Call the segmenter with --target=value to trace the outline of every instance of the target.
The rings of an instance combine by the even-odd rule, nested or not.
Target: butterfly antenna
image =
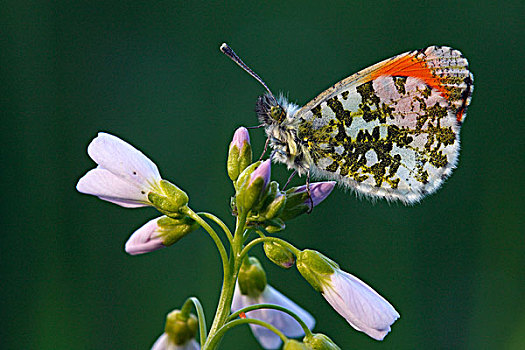
[[[220,46],[220,50],[230,58],[243,69],[253,77],[261,84],[264,86],[264,87],[268,92],[274,101],[276,101],[276,100],[273,94],[268,87],[260,77],[250,68],[245,64],[229,46],[225,43],[224,43]]]

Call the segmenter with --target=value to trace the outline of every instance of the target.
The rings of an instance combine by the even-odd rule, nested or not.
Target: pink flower
[[[158,250],[165,247],[163,243],[163,239],[161,235],[162,230],[160,226],[159,227],[158,222],[162,217],[157,218],[153,219],[134,232],[128,240],[125,245],[125,250],[128,254],[135,255],[141,254]]]
[[[157,166],[141,152],[129,144],[115,136],[102,132],[88,145],[88,154],[98,165],[95,169],[89,170],[79,181],[76,188],[79,192],[96,196],[104,200],[126,207],[139,207],[151,205],[148,199],[148,193],[157,189],[161,180]]]
[[[263,181],[262,191],[263,193],[270,181],[271,173],[271,161],[269,158],[268,160],[264,161],[250,174],[249,185],[249,186],[253,184],[257,179],[261,178]]]
[[[357,330],[365,333],[376,340],[382,340],[391,330],[391,326],[400,316],[391,304],[365,283],[356,277],[342,270],[336,269],[334,273],[330,276],[330,281],[323,283],[322,292],[323,296],[328,302],[340,315],[344,317],[351,326]]]
[[[234,146],[238,146],[237,147],[240,152],[245,144],[250,144],[250,139],[248,131],[245,127],[239,127],[235,132],[232,141],[230,145],[230,148]]]
[[[152,346],[151,350],[200,350],[200,346],[194,338],[190,340],[184,344],[178,345],[171,341],[167,333],[163,333]]]
[[[237,284],[235,291],[232,304],[232,313],[245,307],[257,304],[272,304],[282,306],[297,314],[305,323],[310,330],[315,326],[315,319],[305,310],[278,291],[269,285],[267,285],[260,295],[256,297],[251,297],[247,295],[243,295]],[[272,309],[258,309],[246,313],[247,317],[262,320],[274,326],[284,333],[287,337],[299,337],[304,336],[304,331],[297,321],[289,315],[281,311]],[[276,349],[280,347],[281,343],[281,339],[276,334],[264,327],[257,325],[249,324],[254,335],[263,348],[268,349]]]
[[[336,182],[334,181],[327,181],[325,182],[318,182],[309,184],[310,193],[311,199],[313,203],[313,206],[316,206],[329,196],[335,186]],[[307,187],[308,186],[304,185],[296,188],[295,193],[307,193]],[[303,204],[311,205],[310,199],[307,198]]]

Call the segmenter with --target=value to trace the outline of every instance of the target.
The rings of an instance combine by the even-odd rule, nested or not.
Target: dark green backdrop
[[[159,1],[1,1],[0,51],[2,136],[2,203],[0,327],[2,349],[147,349],[162,331],[165,314],[191,295],[200,296],[210,322],[217,301],[220,276],[220,262],[210,238],[200,230],[169,249],[132,258],[123,252],[123,245],[130,233],[156,214],[153,209],[129,210],[75,192],[77,178],[94,165],[85,148],[98,131],[110,131],[137,146],[157,162],[162,174],[189,192],[193,209],[212,211],[232,223],[228,205],[232,189],[225,172],[226,149],[236,126],[257,124],[253,105],[262,88],[217,50],[225,40],[275,89],[289,93],[290,99],[303,104],[340,79],[390,56],[434,44],[449,45],[461,50],[469,60],[476,80],[472,103],[462,133],[462,150],[458,168],[440,191],[412,207],[362,200],[340,189],[309,216],[292,221],[284,234],[297,246],[317,248],[372,285],[395,306],[402,316],[384,342],[376,342],[350,328],[294,270],[284,272],[264,261],[270,282],[317,316],[317,331],[327,333],[344,349],[523,349],[525,345],[525,296],[523,208],[524,135],[523,110],[524,5],[522,1],[401,1],[247,1],[240,3]],[[223,349],[254,349],[257,345],[246,328],[238,328],[225,337]],[[265,140],[261,129],[251,132],[254,147],[259,153]],[[283,166],[273,166],[273,176],[283,182],[288,173]]]

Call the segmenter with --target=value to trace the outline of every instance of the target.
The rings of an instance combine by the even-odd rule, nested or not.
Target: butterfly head
[[[280,105],[273,95],[268,94],[264,94],[258,98],[256,105],[256,109],[257,116],[260,122],[267,125],[274,124],[279,124],[285,119],[286,115],[285,109]]]

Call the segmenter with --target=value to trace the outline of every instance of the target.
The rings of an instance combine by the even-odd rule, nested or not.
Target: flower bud
[[[188,217],[183,217],[180,219],[174,219],[164,216],[151,220],[136,231],[132,235],[126,243],[125,250],[128,254],[135,255],[154,251],[171,245],[175,243],[183,237],[200,227],[199,223]]]
[[[265,242],[263,246],[265,253],[269,260],[270,260],[277,265],[284,268],[289,268],[294,265],[295,261],[295,256],[290,250],[286,248],[281,244],[277,242]]]
[[[165,327],[165,332],[168,336],[172,343],[178,345],[182,345],[195,338],[197,331],[198,327],[198,323],[197,319],[193,314],[185,315],[179,310],[175,310],[170,313],[167,316]]]
[[[308,349],[317,350],[341,350],[330,338],[323,334],[317,333],[310,336],[306,336],[303,340],[306,345]]]
[[[285,229],[286,225],[285,224],[280,218],[275,218],[277,219],[267,220],[263,223],[264,225],[264,229],[269,233],[273,234],[281,231]]]
[[[391,304],[363,281],[356,277],[340,269],[336,263],[318,252],[310,250],[305,250],[297,254],[297,268],[301,274],[316,290],[320,291],[329,304],[354,328],[377,340],[382,340],[391,331],[391,326],[400,316]],[[315,350],[317,348],[311,345]]]
[[[303,343],[293,339],[289,339],[291,340],[286,341],[282,349],[285,350],[309,350],[312,349],[308,347]]]
[[[308,212],[311,206],[316,206],[326,199],[333,189],[335,185],[335,181],[328,181],[326,182],[320,182],[309,184],[310,196],[308,193],[308,189],[306,185],[292,188],[286,192],[287,201],[282,213],[278,216],[283,220],[286,221]]]
[[[236,198],[236,203],[239,210],[249,211],[259,202],[266,192],[269,183],[271,172],[271,164],[270,160],[266,160],[259,165],[256,169],[247,176],[243,176],[244,172],[239,176],[237,183],[239,187]],[[244,170],[251,170],[251,166]],[[243,182],[239,184],[239,180],[243,179]]]
[[[267,284],[266,274],[259,261],[254,257],[249,257],[244,260],[239,272],[238,282],[241,292],[241,294],[250,296],[251,297],[258,297],[264,290]]]
[[[331,276],[339,267],[336,263],[317,251],[306,249],[297,254],[297,260],[296,264],[297,268],[303,277],[311,284],[313,288],[320,292],[323,292],[323,287],[330,280]]]
[[[177,217],[181,208],[187,205],[189,199],[186,193],[173,184],[165,180],[160,180],[160,188],[162,193],[152,192],[148,193],[148,198],[155,207],[161,212],[167,215],[175,214]]]
[[[252,161],[252,152],[251,148],[249,135],[247,129],[242,126],[235,131],[233,139],[229,147],[227,166],[228,175],[232,181],[236,181],[239,175]]]

